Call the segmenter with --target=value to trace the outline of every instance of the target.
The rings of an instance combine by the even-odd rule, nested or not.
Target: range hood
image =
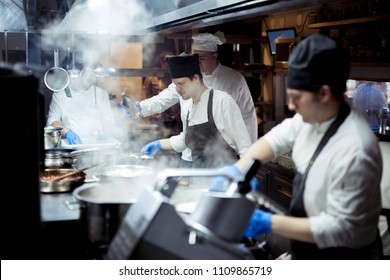
[[[223,24],[235,21],[239,21],[257,17],[266,16],[273,13],[284,12],[291,10],[305,8],[333,2],[338,2],[341,0],[196,0],[186,5],[164,13],[156,14],[153,20],[153,24],[149,28],[150,31],[165,33],[174,33]],[[153,0],[149,0],[148,2],[153,2]]]
[[[69,30],[85,32],[96,32],[100,33],[138,35],[163,31],[167,29],[180,28],[181,31],[186,30],[195,23],[212,20],[216,17],[222,18],[235,17],[237,12],[244,11],[276,2],[275,0],[167,0],[163,1],[147,0],[135,0],[131,1],[119,0],[101,0],[95,3],[91,0],[76,1],[62,21],[57,27],[60,30]]]
[[[256,8],[263,7],[271,3],[277,2],[274,0],[198,0],[193,3],[188,5],[163,14],[157,15],[154,17],[153,26],[148,27],[150,31],[166,31],[170,30],[181,31],[187,30],[195,27],[202,27],[219,22],[225,22],[236,19],[240,16],[241,12],[250,10]]]
[[[134,35],[134,33],[177,33],[225,23],[263,16],[279,12],[319,5],[340,0],[166,0],[162,1],[152,0],[34,0],[1,0],[0,7],[3,21],[0,20],[0,29],[14,30],[27,29],[31,31],[39,31],[50,26],[57,26],[63,30],[73,31],[77,30],[88,33],[105,32],[113,33],[118,28],[120,33],[126,31],[127,35]],[[100,11],[96,9],[92,14],[90,8],[97,5],[101,5]],[[80,28],[80,23],[88,22]],[[101,17],[102,12],[107,13]]]

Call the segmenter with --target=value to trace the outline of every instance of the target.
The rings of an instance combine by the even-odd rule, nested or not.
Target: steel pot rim
[[[137,202],[138,196],[142,189],[143,188],[132,188],[131,186],[118,184],[117,185],[109,184],[103,184],[96,182],[92,183],[85,184],[74,189],[72,193],[73,197],[78,201],[82,203],[86,203],[102,205],[115,204],[133,204]],[[103,195],[102,197],[94,196],[93,192],[100,192],[104,192],[109,195]],[[117,194],[121,194],[120,196],[113,198],[115,195],[115,191],[117,191]],[[133,193],[130,193],[132,189]]]

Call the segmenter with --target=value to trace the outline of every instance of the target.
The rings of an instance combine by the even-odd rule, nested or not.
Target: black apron
[[[292,259],[321,259],[325,260],[334,259],[346,259],[350,260],[357,259],[372,259],[372,250],[373,244],[367,246],[359,249],[353,249],[345,247],[335,247],[323,249],[319,249],[316,244],[292,240],[290,242]],[[328,141],[337,131],[339,127],[344,121],[350,112],[350,108],[348,104],[343,104],[340,109],[340,113],[334,122],[330,126],[321,140],[306,169],[304,174],[297,172],[293,181],[293,192],[289,210],[289,215],[296,217],[307,217],[304,204],[303,197],[306,179],[309,171],[316,158]]]
[[[186,124],[186,130],[185,143],[187,147],[191,149],[192,160],[194,168],[213,168],[233,163],[237,160],[236,153],[225,141],[215,125],[212,111],[213,105],[213,89],[211,89],[209,96],[207,107],[208,121],[204,123],[191,126],[188,125],[189,121],[189,112],[187,113]]]

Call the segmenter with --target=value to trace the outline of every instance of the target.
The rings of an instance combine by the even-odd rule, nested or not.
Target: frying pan
[[[64,148],[53,148],[49,149],[45,149],[45,153],[47,154],[56,155],[60,155],[64,157],[72,157],[80,155],[87,152],[92,152],[97,151],[99,150],[95,148],[85,149],[80,149],[80,150]]]
[[[45,84],[50,90],[55,91],[61,91],[65,89],[69,84],[69,76],[68,72],[64,69],[58,66],[59,58],[59,56],[58,49],[54,49],[54,67],[53,67],[48,70],[47,71],[44,76],[44,82]]]
[[[85,153],[90,152],[96,151],[96,149],[88,149],[80,150],[60,148],[54,148],[50,149],[45,149],[45,167],[48,168],[68,168],[78,163],[79,159],[78,156],[79,156]]]

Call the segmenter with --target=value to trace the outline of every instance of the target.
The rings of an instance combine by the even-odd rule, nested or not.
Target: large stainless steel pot
[[[117,184],[90,183],[77,188],[73,191],[73,195],[80,204],[80,220],[87,238],[91,243],[94,248],[103,247],[107,246],[114,236],[120,225],[124,216],[131,205],[137,201],[137,198],[144,186],[140,184]]]

